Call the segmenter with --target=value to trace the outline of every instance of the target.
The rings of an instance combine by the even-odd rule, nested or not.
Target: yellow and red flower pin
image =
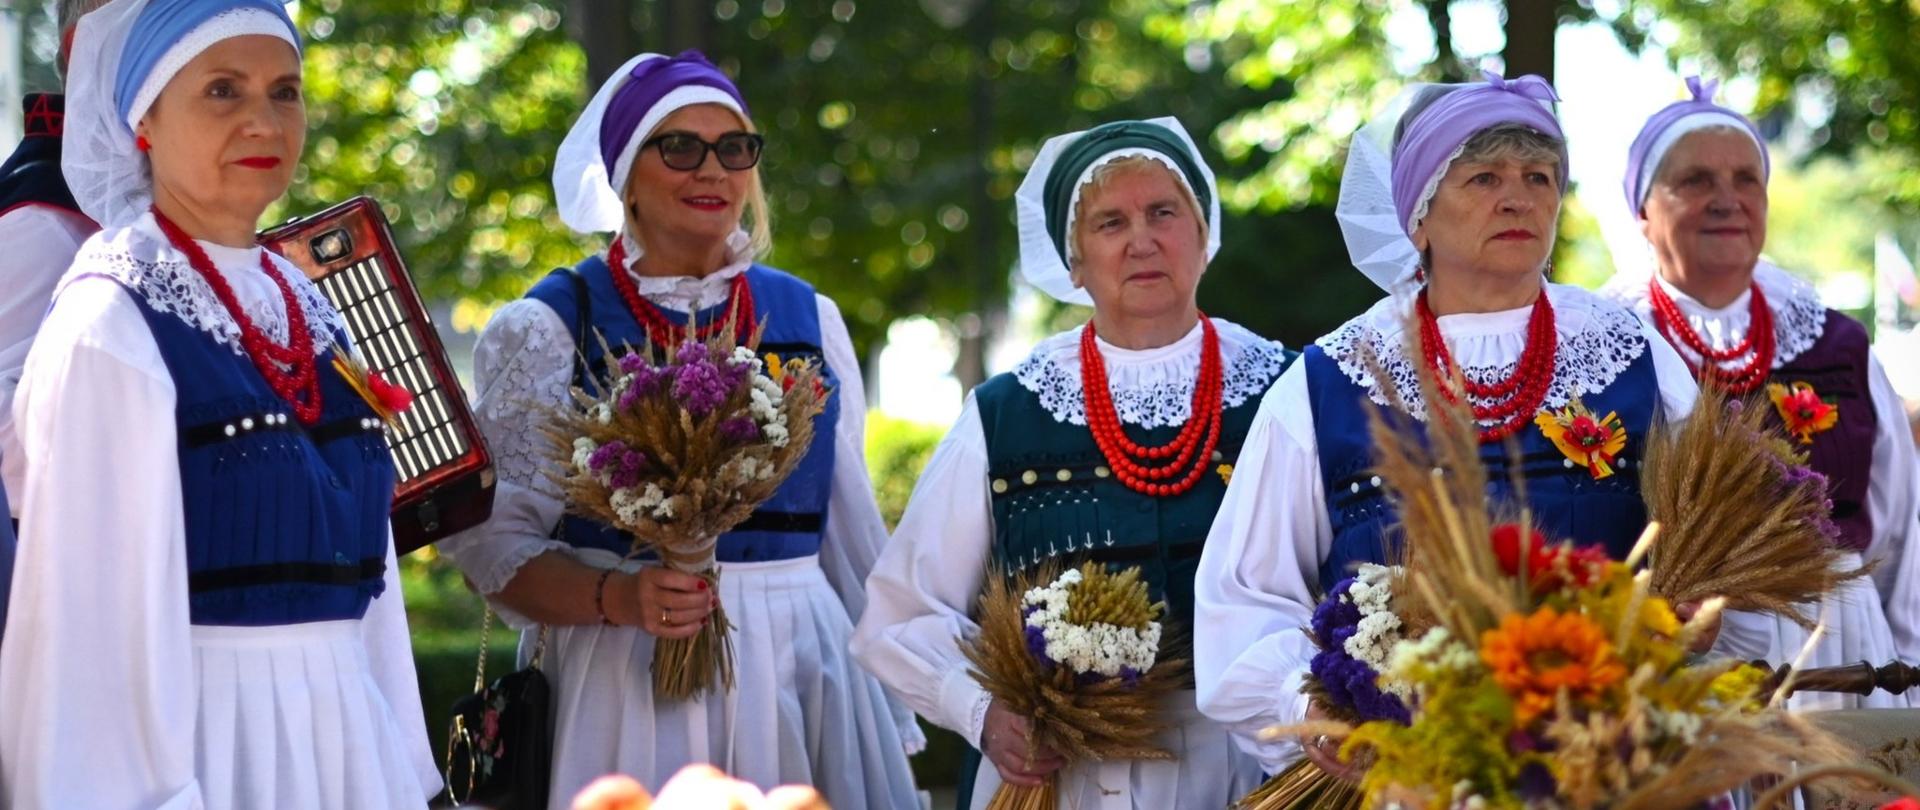
[[[1811,384],[1798,380],[1789,386],[1776,383],[1767,385],[1767,393],[1788,430],[1802,444],[1810,444],[1812,435],[1833,428],[1838,422],[1838,405],[1821,399]]]
[[[1575,400],[1563,408],[1544,410],[1536,416],[1535,421],[1545,436],[1574,463],[1587,469],[1595,480],[1613,475],[1612,462],[1626,446],[1627,435],[1616,412],[1610,412],[1603,418],[1597,418],[1579,401]]]
[[[381,420],[390,424],[394,423],[399,413],[408,409],[412,405],[413,394],[405,388],[387,381],[369,367],[356,356],[350,356],[348,352],[336,348],[333,365],[342,378],[374,411]]]

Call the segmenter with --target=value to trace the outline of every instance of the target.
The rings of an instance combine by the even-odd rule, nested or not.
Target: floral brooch
[[[1544,410],[1534,419],[1544,435],[1572,462],[1587,469],[1595,480],[1613,475],[1612,462],[1626,446],[1627,435],[1616,413],[1610,412],[1603,418],[1598,418],[1576,399],[1563,408]]]
[[[1767,393],[1788,430],[1802,444],[1810,444],[1812,435],[1833,428],[1838,422],[1838,406],[1819,397],[1812,385],[1804,381],[1794,382],[1789,386],[1775,383],[1767,385]]]

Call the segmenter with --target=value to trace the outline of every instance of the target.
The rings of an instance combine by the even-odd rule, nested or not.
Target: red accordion
[[[484,521],[491,512],[495,476],[491,459],[442,344],[399,255],[388,222],[375,201],[358,196],[310,217],[297,217],[260,235],[262,244],[297,265],[344,317],[350,340],[372,370],[415,395],[413,403],[385,432],[398,471],[391,517],[397,554],[404,554]]]

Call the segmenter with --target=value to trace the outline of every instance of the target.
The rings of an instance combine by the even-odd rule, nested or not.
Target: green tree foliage
[[[549,178],[553,153],[585,98],[583,55],[565,36],[557,9],[523,0],[321,0],[301,4],[299,21],[307,36],[306,71],[309,125],[308,148],[283,212],[307,213],[359,193],[382,201],[414,276],[427,296],[495,300],[517,295],[545,269],[577,261],[584,246],[561,225],[554,210]]]

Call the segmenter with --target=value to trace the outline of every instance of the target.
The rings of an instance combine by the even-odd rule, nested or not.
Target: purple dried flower
[[[741,416],[723,420],[719,426],[720,435],[729,442],[738,443],[750,442],[760,437],[760,427],[749,417]]]
[[[702,361],[676,367],[674,372],[673,395],[680,400],[684,408],[695,417],[705,417],[723,404],[733,389],[715,365]]]
[[[624,442],[616,440],[602,445],[594,450],[588,458],[588,467],[590,471],[598,472],[616,464],[621,457],[628,449]]]
[[[1338,582],[1316,608],[1311,621],[1311,628],[1316,641],[1322,649],[1334,648],[1344,643],[1345,638],[1337,638],[1338,630],[1345,628],[1345,636],[1350,637],[1361,618],[1357,606],[1341,598],[1347,593],[1356,580],[1350,577]]]
[[[680,344],[675,353],[673,361],[675,365],[688,365],[705,362],[709,360],[707,349],[703,343],[691,341]]]
[[[645,369],[653,367],[645,356],[636,352],[621,356],[616,363],[621,373],[630,374],[636,374]]]
[[[1738,399],[1728,399],[1726,402],[1726,407],[1729,412],[1738,415],[1744,410],[1744,403]]]

